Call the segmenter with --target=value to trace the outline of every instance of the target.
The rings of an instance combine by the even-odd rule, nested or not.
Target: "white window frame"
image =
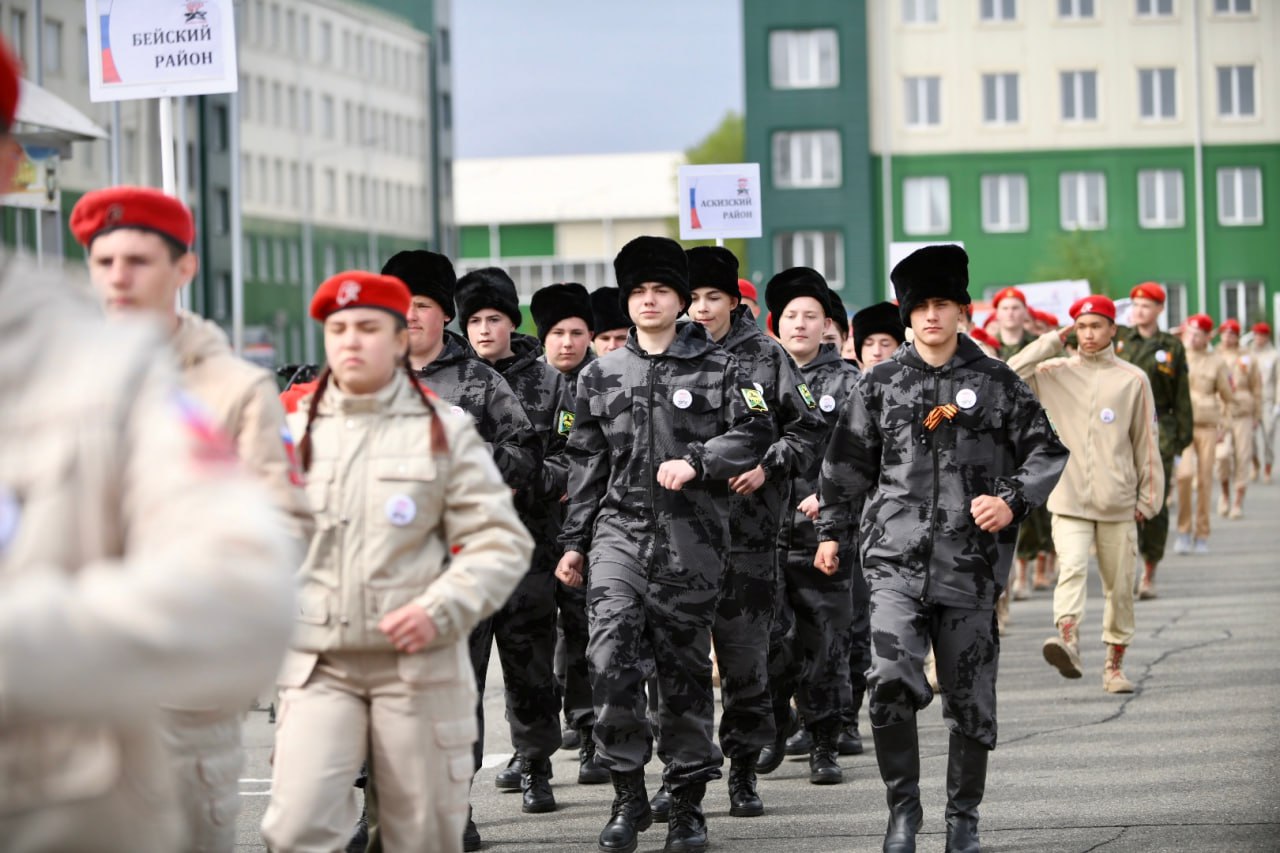
[[[64,73],[65,63],[65,54],[63,46],[63,33],[64,29],[62,21],[57,19],[45,16],[40,35],[42,47],[42,59],[45,74],[61,77]]]
[[[1082,230],[1104,230],[1107,226],[1107,212],[1106,176],[1103,171],[1064,171],[1059,175],[1060,211],[1060,225],[1065,231]],[[1089,184],[1094,181],[1098,181],[1099,215],[1098,220],[1088,220],[1089,213],[1087,204]]]
[[[1185,204],[1184,176],[1181,169],[1141,169],[1137,173],[1139,224],[1144,229],[1182,228],[1185,223]],[[1148,209],[1145,202],[1147,195],[1144,191],[1145,182],[1151,182],[1155,198],[1155,210]],[[1174,215],[1167,215],[1169,202],[1176,204]]]
[[[1015,72],[982,73],[982,120],[984,125],[997,126],[1016,125],[1021,122],[1019,92],[1020,86],[1019,75]],[[990,93],[995,99],[988,102],[988,79],[994,84]]]
[[[1080,124],[1097,123],[1101,112],[1099,100],[1098,71],[1094,69],[1074,69],[1060,72],[1059,80],[1060,110],[1061,122],[1069,124]],[[1092,80],[1094,116],[1084,116],[1086,87],[1085,80]],[[1073,114],[1069,116],[1065,85],[1067,77],[1071,79],[1071,103]]]
[[[940,0],[900,0],[901,19],[904,25],[920,25],[937,24],[939,20],[939,10]]]
[[[914,236],[934,236],[947,234],[951,230],[949,180],[946,176],[915,176],[904,179],[902,183],[903,233]]]
[[[1135,9],[1135,16],[1143,19],[1175,17],[1175,0],[1136,0]]]
[[[1166,328],[1175,328],[1183,323],[1188,315],[1188,294],[1186,282],[1181,281],[1159,282],[1166,292],[1166,298],[1164,316]]]
[[[982,208],[982,226],[985,233],[1007,233],[1026,232],[1029,228],[1029,197],[1027,176],[1021,173],[982,174],[980,182],[980,196]],[[1015,198],[1020,206],[1021,219],[1014,219],[1011,214]],[[995,208],[987,204],[992,199],[994,194]]]
[[[1239,320],[1242,327],[1246,327],[1257,319],[1264,319],[1266,309],[1266,292],[1265,281],[1258,279],[1226,279],[1219,282],[1220,316],[1222,320],[1233,318]],[[1251,301],[1248,296],[1252,293],[1255,298]]]
[[[1057,17],[1062,20],[1095,20],[1098,15],[1098,4],[1101,0],[1057,0]]]
[[[904,115],[905,123],[908,128],[927,128],[938,127],[942,125],[941,90],[941,77],[936,75],[909,76],[904,78]]]
[[[788,232],[779,232],[774,235],[775,265],[779,267],[807,266],[821,273],[831,290],[841,290],[844,286],[844,234],[837,230],[800,230]],[[831,250],[834,257],[819,257],[827,255],[827,238],[831,238]],[[784,244],[789,244],[789,248],[784,250]],[[784,257],[788,262],[783,265]]]
[[[774,133],[771,140],[773,185],[778,188],[814,188],[839,187],[842,182],[841,160],[842,156],[840,135],[838,131],[827,129],[822,130],[780,131]]]
[[[1005,23],[1016,22],[1018,18],[1017,4],[1018,0],[979,0],[979,13],[980,21],[984,23]]]
[[[1218,98],[1218,117],[1225,119],[1253,119],[1257,117],[1259,76],[1256,72],[1257,65],[1248,64],[1246,65],[1237,65],[1217,66],[1215,70],[1215,88]],[[1241,110],[1241,82],[1242,72],[1247,70],[1252,82],[1252,99],[1248,113]],[[1224,103],[1222,96],[1222,76],[1225,71],[1230,76],[1230,103]]]
[[[1178,94],[1177,71],[1175,67],[1138,68],[1139,100],[1139,117],[1145,122],[1175,121],[1178,117]],[[1172,90],[1171,101],[1172,112],[1168,114],[1163,113],[1162,105],[1166,87]],[[1150,92],[1151,114],[1144,113],[1144,102],[1149,87]]]
[[[839,86],[840,72],[839,42],[837,31],[831,28],[805,30],[775,30],[769,33],[769,58],[771,87],[778,90],[799,89],[832,88]]]
[[[1231,227],[1263,225],[1265,218],[1265,210],[1261,168],[1252,166],[1221,167],[1217,170],[1218,220],[1219,225]],[[1256,216],[1249,216],[1243,209],[1245,184],[1248,180],[1254,187],[1257,200]],[[1227,211],[1225,203],[1230,194],[1233,210]],[[1229,188],[1230,193],[1223,191]]]
[[[1253,0],[1213,0],[1213,14],[1225,16],[1252,16],[1254,12]]]

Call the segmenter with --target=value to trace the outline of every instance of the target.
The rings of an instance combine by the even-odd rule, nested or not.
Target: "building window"
[[[310,15],[303,13],[300,18],[299,35],[299,57],[304,61],[309,61],[311,52],[311,20]]]
[[[265,282],[270,279],[269,254],[268,240],[264,237],[259,237],[256,242],[257,277],[259,281]]]
[[[278,4],[272,3],[269,10],[269,47],[274,50],[279,48],[281,40],[281,32],[280,9]]]
[[[334,138],[334,112],[335,108],[333,95],[322,95],[320,102],[320,123],[321,135],[325,138],[330,139]]]
[[[1252,0],[1214,0],[1214,13],[1221,15],[1249,15],[1253,13],[1253,4]]]
[[[903,228],[905,233],[911,235],[934,235],[947,233],[950,229],[949,180],[945,177],[919,177],[904,179],[903,184]]]
[[[980,19],[985,22],[1006,21],[1015,21],[1017,17],[1017,0],[981,0],[980,7]]]
[[[1136,7],[1136,14],[1140,17],[1171,17],[1173,14],[1173,0],[1137,0]]]
[[[276,205],[284,205],[284,165],[282,159],[275,159],[273,169],[274,175],[273,190],[274,188],[273,200]]]
[[[45,18],[43,30],[43,65],[45,74],[61,76],[63,72],[63,26],[61,22],[50,18]]]
[[[1187,302],[1187,290],[1185,282],[1159,282],[1166,292],[1165,317],[1167,328],[1175,328],[1183,323],[1188,315]]]
[[[267,91],[265,78],[259,77],[256,80],[256,96],[255,100],[257,107],[257,119],[259,123],[265,124],[268,111],[267,96]]]
[[[285,252],[284,241],[280,239],[271,240],[272,256],[272,277],[274,281],[282,283],[285,281]]]
[[[1016,124],[1019,120],[1018,77],[1017,73],[982,74],[983,102],[983,122],[989,124]]]
[[[1259,280],[1225,280],[1220,283],[1220,303],[1222,319],[1235,318],[1246,328],[1253,323],[1266,319],[1266,294],[1264,282]]]
[[[1217,185],[1218,193],[1218,220],[1221,225],[1230,226],[1258,225],[1263,223],[1261,170],[1256,167],[1219,168]]]
[[[1179,170],[1139,170],[1138,177],[1139,214],[1140,225],[1145,228],[1175,228],[1184,226],[1183,199],[1183,173]]]
[[[297,209],[301,202],[300,169],[298,162],[292,162],[289,166],[289,196],[291,206]]]
[[[983,175],[981,182],[983,229],[988,232],[1019,232],[1028,230],[1028,193],[1026,176],[1021,174]]]
[[[439,56],[442,64],[447,65],[451,63],[450,31],[445,27],[441,27],[438,32]]]
[[[229,234],[231,229],[231,207],[228,189],[218,188],[214,194],[215,204],[214,214],[218,234],[223,235]]]
[[[837,32],[833,29],[811,30],[782,30],[771,32],[769,37],[771,86],[776,89],[815,88],[827,88],[837,86],[839,81],[839,68]]]
[[[327,166],[323,171],[323,210],[327,213],[334,213],[336,210],[337,180],[336,170]]]
[[[1250,65],[1222,66],[1217,68],[1218,113],[1219,117],[1234,118],[1252,117],[1256,115],[1255,106],[1254,67]]]
[[[289,275],[289,280],[294,283],[298,283],[302,281],[301,266],[301,255],[299,242],[290,240],[289,245],[289,255],[288,259]]]
[[[940,124],[940,77],[936,76],[905,77],[906,122],[908,127],[919,127],[936,126]]]
[[[1097,72],[1090,70],[1061,72],[1060,79],[1061,83],[1062,117],[1064,121],[1073,122],[1096,121],[1098,117],[1097,92]]]
[[[286,44],[286,50],[288,55],[293,56],[297,55],[297,39],[296,16],[295,11],[291,9],[286,11],[285,18]]]
[[[304,89],[301,94],[300,108],[301,116],[301,129],[304,134],[310,134],[312,130],[312,92],[308,89]]]
[[[1174,68],[1156,68],[1152,69],[1139,69],[1140,114],[1143,119],[1156,120],[1176,118],[1176,80]]]
[[[1095,0],[1058,0],[1058,14],[1061,19],[1091,19],[1095,17]]]
[[[228,107],[222,104],[215,104],[212,113],[213,135],[215,147],[218,152],[225,152],[229,150],[229,133],[230,125]]]
[[[772,135],[772,149],[773,183],[778,188],[806,188],[839,186],[841,182],[841,152],[840,137],[836,131],[806,131],[802,132],[777,132]]]
[[[318,62],[322,65],[327,65],[332,62],[333,54],[333,31],[332,24],[328,21],[322,21],[319,26],[319,51]]]
[[[337,255],[336,248],[331,244],[327,244],[324,248],[322,264],[324,278],[329,278],[336,274],[337,270]]]
[[[10,9],[9,16],[9,27],[5,36],[8,40],[15,56],[25,65],[27,53],[26,13],[22,10]]]
[[[1060,217],[1061,227],[1066,230],[1093,230],[1106,228],[1106,182],[1104,172],[1065,172],[1060,175]]]
[[[252,156],[248,154],[242,154],[240,162],[241,184],[242,192],[245,199],[253,199],[254,195],[254,188],[252,168],[253,165]]]
[[[825,278],[830,288],[837,291],[843,288],[843,239],[841,233],[833,231],[798,231],[778,233],[775,237],[775,264],[780,270],[796,266],[806,266],[816,270]]]
[[[938,23],[938,0],[901,0],[903,23],[911,24]]]

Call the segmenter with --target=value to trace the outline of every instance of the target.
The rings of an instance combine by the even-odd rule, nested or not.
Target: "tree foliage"
[[[1057,235],[1051,240],[1048,256],[1034,271],[1038,280],[1087,280],[1093,293],[1106,294],[1110,285],[1111,251],[1109,246],[1094,233],[1078,229]]]
[[[708,165],[745,162],[745,116],[730,110],[714,129],[698,143],[684,152],[688,165]],[[738,258],[740,269],[745,271],[748,267],[747,244],[746,239],[730,239],[725,241],[725,246]],[[668,232],[672,237],[679,239],[679,219],[674,217],[667,220]],[[714,245],[715,240],[679,240],[686,249],[700,245]],[[673,195],[678,191],[674,185],[672,191]]]

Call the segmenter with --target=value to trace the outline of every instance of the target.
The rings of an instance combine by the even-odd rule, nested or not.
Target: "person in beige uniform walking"
[[[1212,495],[1215,452],[1219,440],[1224,413],[1232,404],[1233,395],[1227,366],[1218,354],[1208,350],[1209,337],[1214,327],[1212,319],[1203,313],[1188,317],[1183,326],[1183,341],[1186,349],[1193,414],[1193,441],[1182,453],[1176,469],[1178,522],[1175,554],[1209,554],[1207,539],[1210,532],[1210,502]],[[1192,479],[1196,482],[1194,546],[1192,540]]]
[[[1218,514],[1235,519],[1243,518],[1243,507],[1254,451],[1253,436],[1262,414],[1262,378],[1255,355],[1240,348],[1241,327],[1238,320],[1232,318],[1224,321],[1219,329],[1220,345],[1215,351],[1226,363],[1233,393],[1232,401],[1228,406],[1223,418],[1223,427],[1228,436],[1229,452],[1217,458],[1215,469],[1216,478],[1222,488]]]
[[[533,542],[515,513],[512,497],[468,414],[456,414],[418,383],[407,360],[409,290],[398,278],[363,272],[343,272],[322,283],[311,303],[311,316],[324,324],[326,363],[315,388],[290,415],[317,525],[300,577],[300,603],[293,643],[280,674],[281,704],[274,751],[272,793],[261,831],[271,851],[331,853],[345,847],[358,811],[351,784],[365,759],[378,790],[380,837],[387,851],[461,851],[476,735],[476,690],[466,640],[476,624],[502,606],[528,567]]]
[[[1261,399],[1261,418],[1256,435],[1256,444],[1254,460],[1254,474],[1262,477],[1264,483],[1271,484],[1274,459],[1275,429],[1280,407],[1277,403],[1280,396],[1280,360],[1271,339],[1272,328],[1266,321],[1261,321],[1252,325],[1253,340],[1250,349],[1257,363],[1261,379],[1262,390]]]
[[[233,355],[225,334],[216,324],[175,306],[178,293],[196,274],[199,259],[190,249],[195,237],[192,213],[181,201],[151,188],[123,186],[87,192],[72,210],[69,226],[76,239],[86,247],[91,281],[109,316],[142,316],[158,321],[168,334],[185,386],[232,441],[239,459],[273,494],[278,519],[294,537],[297,557],[285,572],[300,560],[311,522],[274,378],[265,370]],[[243,761],[240,717],[254,696],[250,694],[224,708],[167,708],[165,714],[165,735],[188,825],[190,853],[229,853],[234,848],[240,799],[238,780]]]
[[[0,847],[14,853],[108,851],[169,853],[183,848],[186,833],[158,727],[160,703],[221,706],[249,695],[274,672],[286,647],[293,604],[291,550],[261,486],[243,474],[220,430],[179,386],[160,334],[139,322],[104,323],[96,306],[70,283],[0,249],[0,489],[0,777]],[[16,159],[9,135],[18,88],[16,67],[0,42],[0,191],[9,186]]]
[[[1091,295],[1078,300],[1069,310],[1074,326],[1047,332],[1009,360],[1008,364],[1032,387],[1071,452],[1063,476],[1048,499],[1054,541],[1059,557],[1060,573],[1054,593],[1053,617],[1058,633],[1043,644],[1044,658],[1069,679],[1083,675],[1077,631],[1085,609],[1087,571],[1091,549],[1095,549],[1105,598],[1102,638],[1107,647],[1102,684],[1108,693],[1132,693],[1134,688],[1122,671],[1123,656],[1134,635],[1134,571],[1137,548],[1137,523],[1155,517],[1163,505],[1165,482],[1159,451],[1154,396],[1144,370],[1116,357],[1112,341],[1116,332],[1114,303],[1105,296]],[[1078,340],[1078,352],[1063,359],[1065,340],[1073,330]]]

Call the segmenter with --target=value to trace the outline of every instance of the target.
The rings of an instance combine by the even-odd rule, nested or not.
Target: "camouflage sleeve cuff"
[[[705,446],[700,442],[693,442],[688,445],[686,453],[681,458],[689,464],[695,471],[698,479],[702,479],[705,473],[703,459],[705,452]]]
[[[1009,507],[1013,514],[1013,523],[1018,523],[1025,519],[1031,508],[1027,504],[1016,481],[1006,478],[997,478],[993,495],[1003,500]]]

